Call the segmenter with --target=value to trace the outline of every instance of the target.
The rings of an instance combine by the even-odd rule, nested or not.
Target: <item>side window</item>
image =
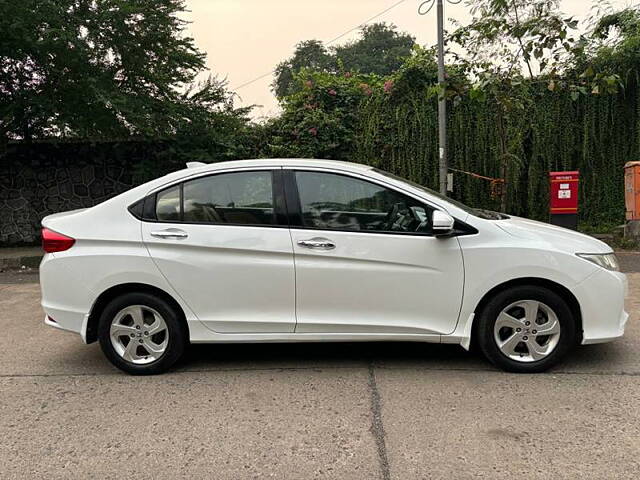
[[[416,200],[395,191],[370,182],[343,175],[308,171],[297,171],[296,178],[300,199],[303,225],[311,228],[400,233],[407,232],[430,233],[432,209]]]
[[[271,171],[260,171],[256,172],[238,172],[213,175],[196,179],[182,183],[183,212],[180,218],[180,187],[173,187],[158,194],[156,208],[157,219],[168,221],[182,221],[190,223],[210,223],[252,225],[271,225],[276,224],[274,214],[272,178]],[[172,190],[177,190],[177,208],[173,208],[176,197]],[[173,211],[177,211],[177,217]]]
[[[157,194],[157,197],[155,210],[157,219],[165,221],[180,221],[180,185],[169,188]]]

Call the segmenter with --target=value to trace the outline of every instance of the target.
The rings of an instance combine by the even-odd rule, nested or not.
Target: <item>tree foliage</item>
[[[638,84],[638,73],[640,69],[640,9],[636,8],[627,8],[616,12],[612,12],[601,17],[594,26],[591,38],[591,60],[600,71],[618,73],[624,82]]]
[[[0,2],[0,133],[0,139],[27,139],[51,136],[96,137],[113,137],[133,135],[158,136],[173,134],[183,129],[192,129],[210,122],[218,113],[230,110],[230,97],[219,82],[212,79],[197,86],[192,85],[196,75],[203,70],[205,57],[184,32],[185,22],[178,17],[184,6],[183,0],[22,0]]]
[[[375,23],[370,25],[365,25],[361,30],[361,36],[359,40],[335,47],[334,54],[345,70],[367,74],[390,75],[401,67],[405,59],[410,56],[412,48],[415,44],[415,38],[404,32],[400,32],[393,26],[389,26],[383,23]]]
[[[410,56],[412,48],[415,44],[415,39],[407,33],[399,32],[395,26],[382,23],[376,23],[369,25],[365,25],[361,30],[361,39],[339,46],[328,48],[319,40],[310,40],[299,43],[292,57],[280,63],[276,68],[274,81],[272,88],[278,99],[296,93],[296,89],[300,84],[296,82],[294,77],[305,69],[320,72],[334,73],[340,71],[346,71],[366,74],[389,75],[398,69],[406,58]]]
[[[294,54],[291,58],[278,64],[275,71],[275,79],[273,85],[274,92],[277,97],[281,98],[294,93],[294,76],[299,73],[305,68],[310,70],[322,72],[335,70],[335,60],[320,40],[306,40],[297,44]]]

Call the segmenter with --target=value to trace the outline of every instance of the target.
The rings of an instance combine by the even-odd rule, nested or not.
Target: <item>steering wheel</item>
[[[384,226],[385,230],[393,230],[393,226],[395,222],[401,207],[404,205],[400,203],[395,203],[387,214],[384,221]]]

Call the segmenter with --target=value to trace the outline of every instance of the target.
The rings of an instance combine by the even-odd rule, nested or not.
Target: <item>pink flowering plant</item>
[[[297,88],[294,93],[281,99],[283,111],[281,116],[268,124],[265,128],[277,130],[275,137],[278,141],[278,146],[270,145],[272,155],[284,156],[328,158],[349,158],[353,153],[354,135],[360,120],[358,114],[361,104],[379,92],[383,93],[384,79],[376,75],[367,75],[351,72],[337,72],[333,73],[304,70],[294,78],[301,88]]]

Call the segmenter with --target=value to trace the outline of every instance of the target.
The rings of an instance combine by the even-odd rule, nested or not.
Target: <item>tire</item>
[[[578,340],[576,320],[566,301],[559,295],[550,289],[534,285],[514,287],[499,293],[487,303],[480,313],[477,331],[479,347],[488,360],[505,371],[517,373],[536,373],[545,371],[561,361]]]
[[[135,375],[151,375],[165,372],[181,358],[188,342],[188,332],[178,312],[166,301],[152,294],[139,292],[125,294],[114,299],[105,307],[99,319],[98,332],[99,343],[104,354],[114,366],[127,373]]]

